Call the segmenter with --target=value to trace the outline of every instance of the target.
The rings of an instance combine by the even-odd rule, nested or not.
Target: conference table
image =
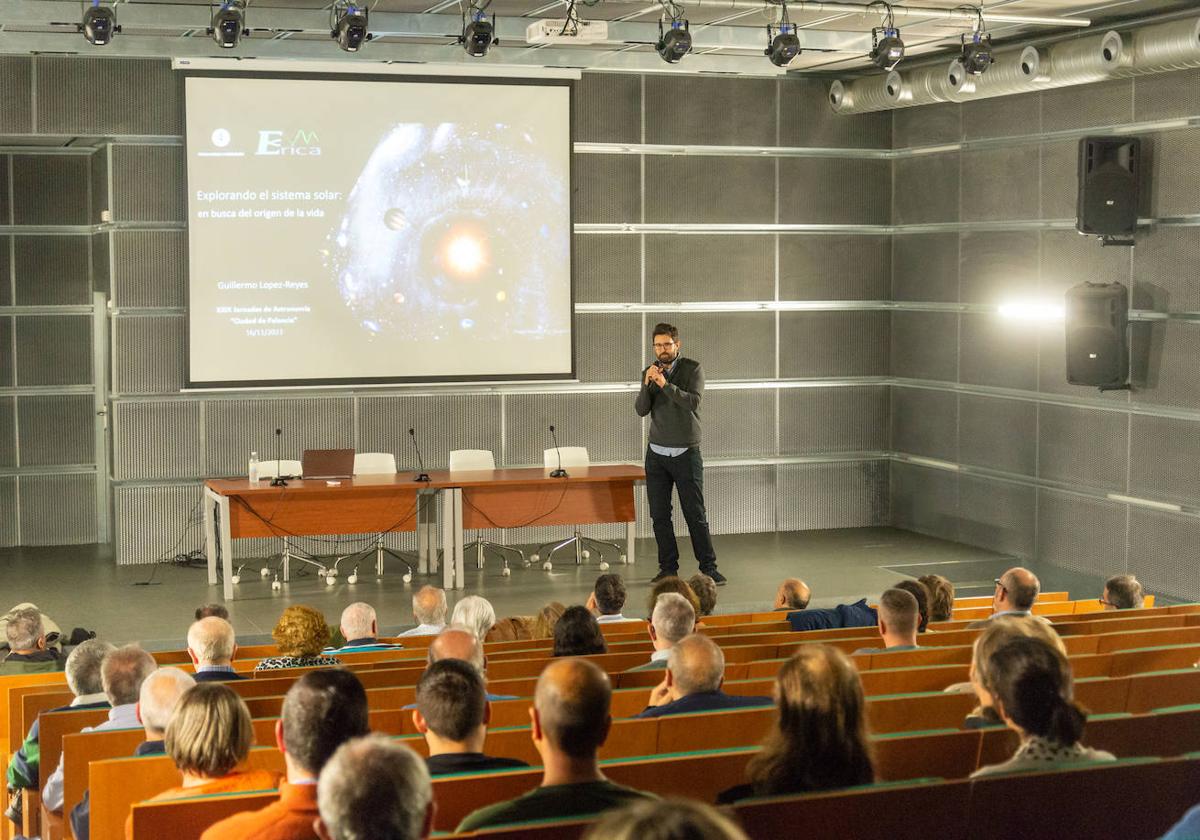
[[[464,532],[468,530],[616,523],[626,523],[627,561],[633,564],[636,532],[635,485],[646,478],[641,465],[596,465],[571,468],[567,477],[551,477],[549,468],[508,468],[480,471],[432,471],[428,481],[415,481],[412,473],[364,475],[342,480],[288,479],[286,486],[271,486],[270,480],[210,479],[204,485],[204,526],[209,585],[216,585],[218,561],[222,570],[224,600],[234,600],[232,540],[242,538],[336,537],[340,535],[417,532],[418,569],[425,574],[437,572],[438,500],[441,507],[441,566],[443,589],[461,589],[464,585]]]

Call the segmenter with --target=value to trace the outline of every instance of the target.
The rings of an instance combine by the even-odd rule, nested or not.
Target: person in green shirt
[[[597,753],[607,738],[612,721],[610,710],[612,689],[608,676],[593,662],[572,658],[554,661],[544,669],[537,683],[531,717],[531,737],[544,766],[542,786],[518,798],[479,809],[467,816],[456,829],[459,833],[532,820],[573,818],[593,815],[630,802],[656,797],[608,781],[600,770]]]

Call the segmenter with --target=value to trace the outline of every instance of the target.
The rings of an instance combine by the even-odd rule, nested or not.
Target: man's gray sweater
[[[649,442],[663,447],[691,447],[699,445],[701,438],[701,425],[698,411],[704,388],[704,377],[700,363],[680,356],[671,373],[667,377],[667,384],[661,388],[656,383],[643,384],[635,400],[635,408],[639,416],[651,415]],[[645,383],[646,367],[642,372],[642,381]]]

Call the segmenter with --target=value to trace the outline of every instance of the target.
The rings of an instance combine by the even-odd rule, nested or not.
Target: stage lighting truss
[[[108,6],[102,6],[99,0],[92,0],[91,5],[85,7],[78,29],[89,43],[98,46],[108,45],[115,34],[121,32],[121,27],[116,22],[115,8]]]
[[[660,57],[668,63],[676,63],[692,51],[692,40],[688,20],[683,18],[684,9],[672,0],[660,0],[663,10],[659,23],[660,36],[655,48]]]
[[[240,42],[241,37],[251,35],[251,30],[245,27],[246,9],[246,0],[224,0],[219,8],[215,7],[211,17],[211,24],[207,31],[219,47],[226,49],[235,48]]]
[[[905,46],[899,30],[895,25],[892,7],[889,3],[878,0],[870,4],[867,8],[879,6],[884,8],[882,25],[872,29],[872,35],[873,47],[869,55],[872,62],[882,69],[891,72],[903,58],[905,53]]]
[[[768,37],[768,45],[764,52],[774,66],[785,67],[796,57],[801,53],[801,48],[796,25],[790,22],[786,2],[781,4],[781,15],[777,32],[769,23],[767,27]]]
[[[984,31],[983,8],[979,7],[962,7],[969,9],[977,14],[977,23],[972,33],[963,33],[960,60],[968,75],[977,76],[982,75],[991,65],[994,61],[991,36]]]
[[[475,0],[471,0],[470,5],[463,10],[463,23],[462,32],[458,40],[468,55],[475,57],[485,57],[492,45],[498,46],[500,42],[495,36],[495,15],[490,22],[485,13],[492,0],[485,0],[481,4]]]
[[[369,10],[348,0],[337,0],[330,9],[331,27],[330,37],[336,41],[341,49],[348,52],[356,52],[362,44],[373,39],[373,35],[369,30]]]

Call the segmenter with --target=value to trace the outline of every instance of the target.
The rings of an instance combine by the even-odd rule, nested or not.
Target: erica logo
[[[279,130],[261,130],[255,155],[278,156],[282,155],[297,156],[320,156],[321,148],[318,144],[319,138],[316,132],[302,129],[297,129],[294,133],[288,134]]]

